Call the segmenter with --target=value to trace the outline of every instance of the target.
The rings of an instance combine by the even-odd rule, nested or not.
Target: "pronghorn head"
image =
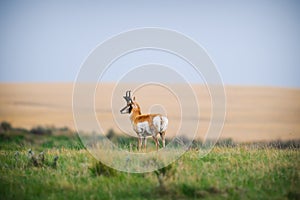
[[[139,105],[135,102],[135,98],[134,96],[132,100],[131,95],[131,91],[130,90],[126,91],[125,97],[124,95],[123,97],[126,101],[127,105],[123,108],[120,111],[121,114],[129,114],[131,113],[133,109],[140,109]]]
[[[131,113],[132,107],[133,102],[131,98],[131,91],[130,90],[126,91],[125,97],[124,95],[123,97],[126,101],[127,105],[119,111],[121,112],[119,113],[123,114],[127,114]]]

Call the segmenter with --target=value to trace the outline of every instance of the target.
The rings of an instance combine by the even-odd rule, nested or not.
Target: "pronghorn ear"
[[[133,98],[133,101],[135,101],[135,95]]]

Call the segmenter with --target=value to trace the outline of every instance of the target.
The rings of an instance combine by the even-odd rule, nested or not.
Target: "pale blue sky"
[[[300,87],[300,5],[299,1],[206,1],[77,1],[10,1],[0,1],[0,82],[69,82],[74,81],[81,65],[91,50],[99,44],[112,36],[130,29],[145,27],[158,27],[176,30],[192,38],[204,47],[217,66],[225,83],[232,85],[257,85],[291,87]],[[107,75],[105,80],[114,81],[115,72]],[[176,65],[175,68],[180,71],[184,66]],[[126,65],[131,65],[129,60]]]

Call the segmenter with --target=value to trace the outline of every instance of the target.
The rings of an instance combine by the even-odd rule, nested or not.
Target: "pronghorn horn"
[[[129,89],[127,92],[126,90],[126,94],[127,95],[123,96],[126,101],[128,102],[132,101],[130,96],[132,95],[130,94],[131,92]]]
[[[129,89],[128,93],[129,95],[128,96],[130,99],[131,101],[131,91]]]

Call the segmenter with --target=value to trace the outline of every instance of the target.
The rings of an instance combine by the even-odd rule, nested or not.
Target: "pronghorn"
[[[160,114],[141,114],[141,110],[139,104],[135,101],[135,97],[134,96],[131,100],[130,91],[127,91],[125,96],[123,96],[127,103],[127,105],[123,108],[120,111],[121,114],[130,114],[130,118],[133,128],[136,133],[138,137],[138,148],[140,151],[144,140],[144,148],[146,151],[146,138],[152,136],[154,140],[156,145],[156,149],[158,150],[159,143],[157,135],[160,134],[163,145],[164,148],[165,146],[165,138],[166,130],[168,125],[168,121],[167,117],[163,116]]]

